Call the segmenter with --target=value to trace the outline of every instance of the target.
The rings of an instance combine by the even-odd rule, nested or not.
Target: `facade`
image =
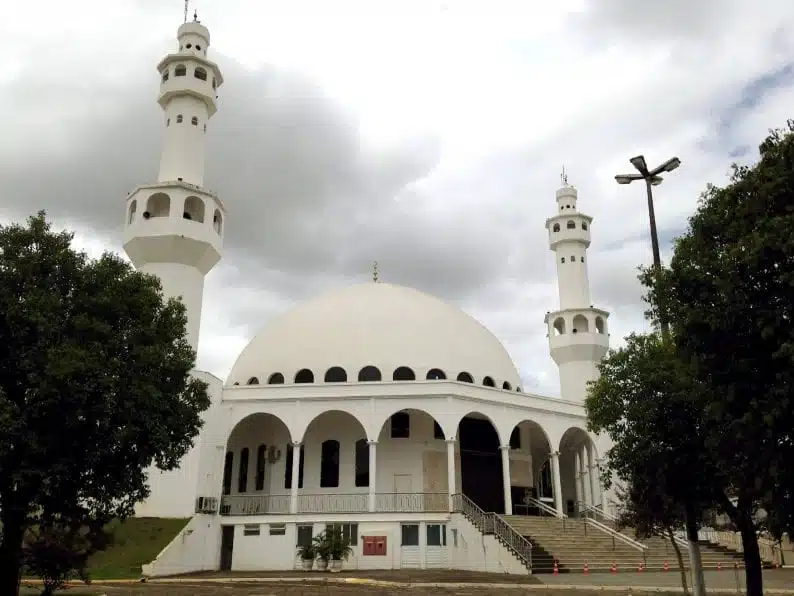
[[[136,510],[139,516],[191,518],[186,527],[144,571],[152,576],[212,569],[293,569],[296,565],[296,547],[332,524],[339,524],[354,548],[348,568],[440,567],[528,574],[530,565],[493,532],[483,532],[483,519],[493,527],[499,514],[575,516],[588,506],[602,506],[608,500],[599,482],[599,455],[609,447],[604,438],[586,433],[584,405],[585,383],[597,376],[597,364],[608,348],[607,313],[591,306],[586,258],[592,218],[577,212],[577,190],[565,182],[557,192],[557,213],[545,222],[558,267],[560,309],[545,316],[552,357],[560,368],[562,399],[523,392],[517,368],[496,336],[462,310],[416,290],[376,281],[333,290],[271,321],[239,355],[226,382],[199,370],[193,374],[207,382],[213,403],[204,414],[204,427],[176,472],[150,471],[151,497]],[[160,276],[166,296],[180,297],[187,304],[190,344],[197,348],[204,277],[221,258],[226,210],[219,198],[202,187],[207,123],[217,108],[217,91],[223,80],[218,66],[207,58],[209,31],[196,19],[178,28],[178,51],[160,61],[160,104],[164,112],[165,140],[157,183],[136,188],[126,200],[124,247],[137,268]]]

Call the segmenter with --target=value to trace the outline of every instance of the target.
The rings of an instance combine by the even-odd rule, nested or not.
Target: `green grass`
[[[159,553],[187,524],[187,519],[145,518],[132,517],[123,522],[111,522],[108,528],[113,530],[114,540],[107,550],[96,553],[89,561],[89,570],[92,579],[127,579],[140,577],[142,565],[151,562]]]

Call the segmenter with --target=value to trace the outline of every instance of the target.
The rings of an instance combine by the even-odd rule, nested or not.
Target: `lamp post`
[[[647,166],[644,156],[640,155],[629,159],[638,173],[616,175],[615,180],[622,185],[626,185],[636,180],[645,180],[647,197],[651,236],[655,272],[658,287],[661,283],[661,263],[653,200],[652,187],[660,184],[664,181],[660,174],[671,172],[680,166],[681,162],[678,157],[673,157],[651,170]],[[664,336],[668,335],[669,328],[663,311],[660,307],[660,326]]]

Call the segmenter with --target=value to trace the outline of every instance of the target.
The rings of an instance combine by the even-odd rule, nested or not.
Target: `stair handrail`
[[[528,495],[524,497],[524,501],[527,505],[531,505],[536,507],[541,510],[555,517],[560,517],[565,518],[569,517],[563,512],[558,512],[557,509],[552,507],[540,500],[534,497]]]
[[[614,539],[619,540],[644,554],[649,548],[648,546],[610,527],[605,524],[590,517],[585,517],[585,522],[589,523],[597,529],[609,535]]]
[[[618,520],[618,517],[608,512],[600,505],[591,505],[585,508],[584,512],[594,512],[601,516],[607,520],[617,524]],[[674,539],[679,546],[684,548],[689,549],[689,545],[686,539],[673,532]],[[658,535],[669,540],[669,536],[665,533],[659,530]]]
[[[453,508],[455,512],[461,513],[470,520],[477,529],[484,534],[494,534],[493,521],[490,515],[483,510],[475,503],[465,495],[461,493],[457,493],[453,495]]]

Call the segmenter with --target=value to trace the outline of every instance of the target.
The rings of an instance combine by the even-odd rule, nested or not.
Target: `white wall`
[[[452,514],[448,530],[449,568],[494,573],[504,573],[525,575],[530,573],[525,566],[493,536],[489,535],[485,536],[461,514]]]
[[[143,566],[143,576],[158,577],[210,570],[218,570],[220,560],[220,520],[218,516],[206,515],[195,515],[186,526],[158,555],[154,561]]]

